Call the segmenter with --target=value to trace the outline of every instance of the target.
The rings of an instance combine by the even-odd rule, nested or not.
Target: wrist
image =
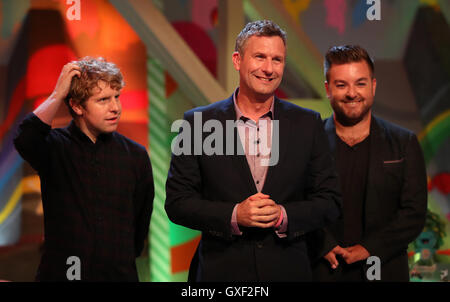
[[[283,212],[280,208],[280,214],[278,219],[274,227],[277,228],[279,228],[283,221]]]

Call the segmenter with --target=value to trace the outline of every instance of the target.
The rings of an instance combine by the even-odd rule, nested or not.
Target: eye
[[[107,97],[103,98],[102,98],[97,101],[100,103],[105,103],[109,101],[109,98],[105,98]]]
[[[282,59],[278,57],[276,57],[272,60],[278,63],[281,63],[282,61]]]
[[[356,84],[358,85],[356,86],[362,87],[366,86],[366,83],[364,82],[360,82]]]

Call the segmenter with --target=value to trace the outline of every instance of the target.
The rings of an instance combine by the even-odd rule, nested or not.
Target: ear
[[[69,103],[70,106],[75,113],[79,116],[83,115],[83,109],[80,103],[79,102],[75,102],[72,98],[70,98]]]
[[[330,90],[328,81],[325,81],[324,84],[326,92],[328,98],[330,99]]]
[[[241,56],[239,52],[235,51],[232,56],[232,59],[234,67],[238,72],[240,70]]]
[[[373,96],[375,96],[377,83],[376,78],[373,78],[372,81],[372,88]]]

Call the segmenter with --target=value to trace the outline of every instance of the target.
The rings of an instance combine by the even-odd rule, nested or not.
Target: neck
[[[98,136],[94,131],[91,131],[84,121],[81,119],[79,119],[75,118],[74,121],[75,123],[82,132],[95,144]]]
[[[370,110],[367,115],[358,123],[354,125],[350,126],[344,126],[337,120],[334,114],[333,117],[335,124],[336,130],[336,134],[346,143],[350,146],[357,144],[364,140],[370,134],[371,114]]]
[[[269,111],[271,107],[274,100],[274,95],[267,96],[256,98],[258,97],[244,93],[239,90],[236,100],[238,106],[242,114],[250,118],[255,121],[258,121],[259,117],[263,115]]]

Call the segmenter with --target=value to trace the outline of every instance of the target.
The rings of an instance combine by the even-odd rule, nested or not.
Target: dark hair
[[[353,62],[358,62],[365,61],[368,65],[371,72],[372,79],[374,76],[374,65],[373,60],[365,49],[357,45],[346,45],[342,46],[334,46],[330,48],[327,52],[325,56],[324,65],[324,74],[328,82],[328,72],[332,65],[335,64],[337,65],[350,63]]]
[[[93,95],[93,89],[99,86],[98,85],[99,81],[104,81],[113,89],[121,90],[124,85],[123,77],[119,69],[114,63],[107,62],[104,58],[98,57],[99,58],[85,57],[77,61],[72,61],[81,68],[81,77],[74,76],[72,79],[68,95],[65,99],[65,102],[69,109],[71,115],[74,117],[76,116],[71,107],[68,100],[72,99],[77,104],[82,104]]]
[[[236,51],[242,54],[245,48],[246,43],[250,37],[255,36],[263,36],[267,37],[278,36],[282,39],[285,46],[287,45],[286,38],[286,32],[280,28],[277,24],[269,20],[259,20],[257,21],[251,22],[247,24],[237,37],[235,47],[235,51]]]

